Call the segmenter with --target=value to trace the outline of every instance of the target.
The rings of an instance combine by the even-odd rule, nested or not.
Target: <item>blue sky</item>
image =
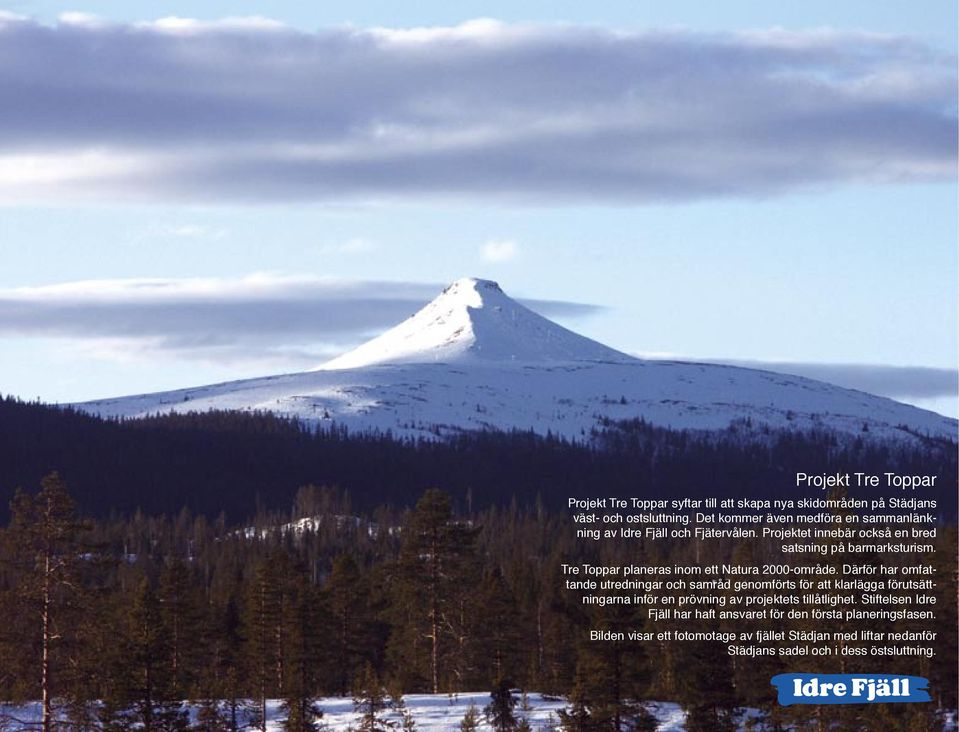
[[[605,3],[598,9],[582,3],[204,3],[201,15],[187,4],[18,2],[0,24],[0,54],[18,60],[0,73],[0,94],[9,113],[0,146],[0,392],[64,402],[306,368],[401,318],[442,284],[467,274],[495,279],[513,296],[596,307],[555,307],[552,315],[569,327],[627,352],[705,359],[846,365],[936,368],[936,384],[956,369],[956,346],[955,3]],[[351,331],[300,318],[268,335],[253,326],[265,302],[370,310]],[[203,338],[168,313],[198,301],[228,305]],[[892,395],[955,415],[956,396],[921,381]],[[285,23],[222,23],[224,16],[263,16]],[[208,24],[140,24],[168,16],[199,18]],[[145,280],[165,293],[144,306]],[[349,296],[333,293],[330,282],[352,282]]]
[[[865,0],[848,0],[838,3],[827,0],[808,0],[802,3],[773,3],[763,0],[725,0],[721,3],[704,3],[699,0],[676,0],[666,3],[643,0],[611,0],[593,4],[570,0],[460,0],[454,3],[437,0],[406,3],[379,1],[308,3],[297,0],[274,0],[270,2],[209,0],[201,4],[187,1],[155,3],[109,0],[87,0],[74,4],[51,0],[6,2],[5,9],[53,22],[63,12],[86,12],[118,21],[141,21],[169,15],[214,19],[230,16],[263,15],[306,29],[350,23],[362,26],[386,26],[453,25],[478,17],[491,17],[509,21],[592,23],[628,28],[681,26],[710,31],[778,26],[800,28],[827,26],[846,29],[919,35],[942,47],[953,48],[956,39],[957,5],[947,0],[916,0],[911,3],[878,3]]]

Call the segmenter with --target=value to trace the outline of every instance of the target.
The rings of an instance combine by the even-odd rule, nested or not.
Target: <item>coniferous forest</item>
[[[813,456],[824,471],[849,459],[897,470],[934,459],[946,485],[955,485],[955,453],[938,444],[882,445],[824,435],[771,434],[745,441],[735,432],[710,438],[627,424],[598,437],[604,444],[576,445],[526,435],[469,437],[447,445],[394,443],[384,436],[313,435],[299,426],[260,416],[211,415],[117,423],[8,401],[0,424],[16,445],[35,444],[17,464],[3,447],[3,489],[18,475],[0,543],[0,699],[11,704],[38,699],[74,730],[235,730],[244,719],[263,726],[266,699],[282,699],[288,730],[312,730],[322,724],[315,701],[322,696],[353,696],[371,729],[381,729],[377,710],[403,694],[493,690],[489,721],[497,729],[511,729],[510,689],[537,691],[569,700],[557,724],[567,730],[652,729],[645,699],[680,702],[692,732],[734,730],[746,707],[766,720],[767,729],[937,730],[939,712],[956,707],[955,530],[947,507],[932,563],[940,567],[937,654],[931,658],[882,659],[884,673],[920,673],[932,681],[934,704],[779,708],[768,688],[771,675],[812,665],[820,672],[871,670],[875,662],[837,658],[796,663],[778,657],[736,658],[720,642],[589,642],[588,630],[656,630],[638,605],[587,606],[563,586],[562,563],[701,564],[697,546],[688,541],[586,541],[577,538],[563,502],[568,495],[639,495],[670,490],[667,474],[684,486],[674,493],[710,495],[749,487]],[[758,562],[783,556],[762,542],[711,541],[709,561]],[[723,621],[684,621],[683,629],[725,630]],[[259,459],[277,469],[277,479],[250,467]],[[809,620],[783,625],[805,631]],[[263,450],[249,455],[253,437]],[[200,711],[188,717],[185,703]]]
[[[287,511],[301,485],[331,485],[348,492],[355,507],[369,511],[380,505],[412,506],[428,487],[440,486],[466,508],[542,503],[552,509],[564,509],[568,496],[726,496],[763,498],[793,493],[795,471],[838,472],[854,465],[867,472],[897,471],[908,475],[932,470],[941,476],[935,489],[923,495],[937,500],[942,518],[956,517],[957,443],[920,437],[889,443],[870,438],[868,431],[853,439],[829,432],[769,431],[741,424],[720,432],[698,433],[657,428],[641,422],[611,423],[578,443],[526,433],[465,433],[447,441],[400,441],[387,434],[349,434],[340,430],[314,432],[304,425],[266,413],[206,412],[123,421],[101,420],[78,411],[0,398],[0,519],[4,518],[14,487],[37,485],[41,477],[56,470],[69,480],[71,492],[86,513],[99,516],[120,513],[174,514],[184,508],[212,519],[223,513],[227,522],[242,523],[261,510]]]

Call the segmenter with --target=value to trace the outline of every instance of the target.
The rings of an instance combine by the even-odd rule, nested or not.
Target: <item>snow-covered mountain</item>
[[[676,428],[723,429],[735,421],[749,419],[754,426],[807,428],[817,426],[878,437],[918,434],[957,438],[957,421],[885,398],[808,379],[740,367],[634,358],[563,328],[509,298],[495,282],[469,278],[456,281],[429,304],[401,324],[349,352],[307,372],[258,378],[186,389],[82,403],[80,409],[105,416],[142,416],[159,413],[214,409],[276,412],[323,426],[340,425],[355,431],[375,429],[399,436],[444,436],[464,430],[529,430],[581,439],[605,417],[618,420],[642,417],[649,423]]]
[[[394,328],[321,366],[317,370],[353,369],[383,364],[441,363],[464,365],[497,364],[518,362],[529,365],[589,361],[628,362],[633,358],[566,329],[539,315],[507,296],[496,282],[468,278],[456,281],[418,312]]]

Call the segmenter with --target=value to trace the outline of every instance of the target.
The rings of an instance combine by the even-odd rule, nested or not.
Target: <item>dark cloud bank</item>
[[[812,185],[854,181],[879,182],[953,179],[956,155],[955,59],[909,38],[818,30],[703,34],[686,31],[628,33],[583,26],[526,26],[477,21],[456,27],[399,31],[343,28],[308,33],[260,20],[202,23],[172,20],[122,26],[74,16],[53,26],[5,15],[0,22],[0,198],[65,197],[249,202],[354,198],[386,199],[428,195],[533,201],[594,200],[617,202],[679,201],[721,196],[765,196]]]
[[[844,387],[904,400],[929,399],[954,396],[959,398],[959,370],[943,368],[865,364],[830,364],[723,360],[714,362],[800,376],[828,382]]]
[[[130,354],[140,352],[162,356],[220,362],[285,362],[291,368],[308,368],[393,326],[414,313],[440,292],[444,285],[428,283],[331,280],[313,277],[262,274],[240,279],[144,279],[85,281],[41,287],[0,290],[0,337],[51,337],[91,342],[99,340],[115,341]],[[602,310],[599,306],[565,301],[519,300],[547,317],[572,317],[588,315]]]

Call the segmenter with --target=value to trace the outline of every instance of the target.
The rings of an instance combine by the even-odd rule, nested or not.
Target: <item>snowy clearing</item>
[[[404,703],[411,712],[418,732],[436,732],[456,730],[471,704],[479,711],[481,719],[480,730],[492,730],[482,717],[482,710],[491,700],[488,692],[476,692],[452,695],[413,694],[404,696]],[[558,728],[558,711],[566,706],[566,700],[530,693],[527,698],[529,710],[524,712],[521,702],[517,704],[516,715],[528,719],[533,730],[540,732]],[[322,728],[334,732],[345,732],[357,724],[358,720],[351,698],[329,697],[319,700],[319,707],[323,710]],[[13,707],[0,705],[0,719],[16,718],[19,722],[0,722],[0,730],[7,732],[19,732],[36,728],[39,721],[39,703]],[[666,702],[649,702],[648,709],[658,721],[657,732],[685,732],[684,713],[678,704]],[[268,705],[268,732],[281,732],[284,717],[279,700],[269,700]],[[740,732],[762,732],[763,727],[757,724],[755,711],[746,710],[740,722]],[[952,712],[945,719],[941,732],[957,732],[956,713]],[[396,724],[396,729],[400,729],[400,715],[396,712],[384,713],[384,719]]]

